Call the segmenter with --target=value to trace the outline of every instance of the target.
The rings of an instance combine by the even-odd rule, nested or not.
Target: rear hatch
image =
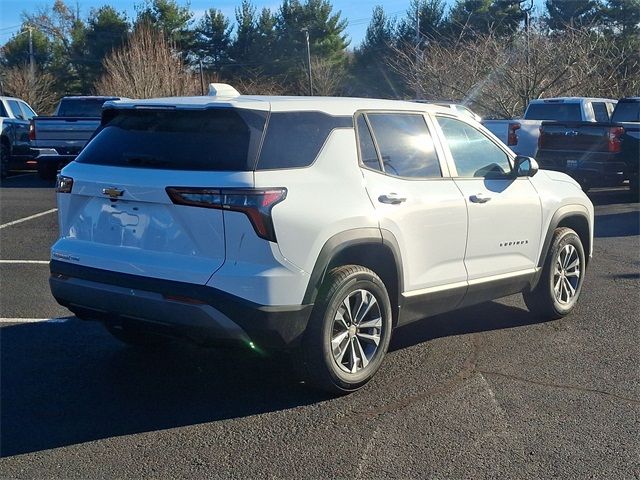
[[[74,180],[71,193],[58,193],[61,238],[52,248],[52,258],[91,267],[132,274],[200,284],[204,284],[225,260],[225,242],[223,210],[174,203],[167,192],[170,187],[204,187],[211,190],[198,195],[215,196],[215,188],[253,187],[255,159],[264,128],[269,103],[265,111],[225,107],[186,109],[150,107],[106,110],[101,129],[76,160],[65,168],[61,174]],[[191,198],[195,203],[204,197]]]

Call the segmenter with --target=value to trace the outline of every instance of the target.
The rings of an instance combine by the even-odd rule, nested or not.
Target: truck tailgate
[[[54,141],[54,142],[65,141],[88,141],[100,124],[100,118],[88,118],[48,117],[34,117],[35,138],[37,142],[43,146],[47,146],[47,142]]]

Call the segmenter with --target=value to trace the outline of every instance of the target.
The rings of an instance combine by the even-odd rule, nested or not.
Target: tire
[[[564,227],[556,228],[543,268],[538,284],[532,291],[523,292],[523,296],[527,306],[532,313],[545,319],[559,319],[571,313],[580,295],[585,275],[586,262],[583,246],[579,237],[574,230]],[[560,287],[556,290],[556,285]]]
[[[54,180],[57,175],[57,165],[53,163],[46,163],[42,164],[38,163],[38,175],[41,179],[46,180]]]
[[[9,170],[9,147],[3,140],[0,144],[0,178],[4,179],[8,176]]]
[[[114,337],[120,341],[128,345],[150,350],[153,350],[162,345],[167,343],[167,339],[159,335],[155,335],[151,333],[147,333],[142,330],[126,326],[105,323],[104,325],[107,331]]]
[[[380,367],[388,348],[392,329],[392,309],[384,282],[372,271],[359,265],[348,265],[336,268],[330,271],[322,285],[305,333],[298,357],[304,380],[313,387],[339,395],[352,392],[364,386],[375,374]],[[361,314],[360,306],[367,309]]]
[[[629,180],[629,185],[631,200],[633,202],[638,202],[640,199],[640,190],[639,179],[638,174],[634,174]]]

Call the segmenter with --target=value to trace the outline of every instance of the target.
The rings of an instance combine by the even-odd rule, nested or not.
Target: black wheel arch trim
[[[402,262],[399,245],[393,233],[387,230],[376,227],[362,227],[341,232],[329,238],[323,246],[316,260],[303,300],[303,304],[313,304],[315,300],[333,259],[348,248],[356,246],[381,245],[389,249],[394,259],[398,284],[397,289],[398,298],[393,303],[398,306],[403,287],[403,275]]]
[[[537,265],[539,271],[531,287],[535,288],[542,272],[542,269],[552,241],[554,233],[562,221],[572,217],[582,217],[589,227],[589,244],[583,245],[585,252],[585,258],[588,265],[591,254],[591,247],[590,243],[592,242],[591,236],[592,226],[589,221],[589,215],[587,210],[583,205],[571,205],[560,207],[552,217],[548,228],[545,237],[538,259]]]

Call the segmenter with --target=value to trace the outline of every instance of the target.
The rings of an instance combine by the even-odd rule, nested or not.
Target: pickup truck
[[[74,159],[86,144],[100,124],[102,106],[106,101],[119,99],[119,97],[101,96],[70,96],[62,98],[55,111],[53,116],[47,117],[42,116],[32,119],[29,134],[32,149],[37,159],[38,173],[42,179],[52,179],[56,177],[57,170]]]
[[[527,107],[523,119],[505,120],[484,120],[482,124],[518,155],[536,157],[539,131],[540,126],[543,121],[573,121],[596,122],[608,122],[617,101],[611,99],[574,97],[560,97],[558,98],[536,99],[531,101]]]
[[[20,169],[24,168],[35,167],[35,161],[31,153],[29,138],[29,121],[37,115],[27,103],[20,99],[11,97],[0,96],[0,178],[5,178],[11,169]]]
[[[619,100],[613,113],[611,122],[543,122],[540,129],[538,160],[542,168],[559,171],[569,174],[580,183],[585,191],[592,187],[611,186],[619,185],[628,179],[632,191],[637,199],[638,189],[638,174],[640,158],[640,97],[630,97]]]

